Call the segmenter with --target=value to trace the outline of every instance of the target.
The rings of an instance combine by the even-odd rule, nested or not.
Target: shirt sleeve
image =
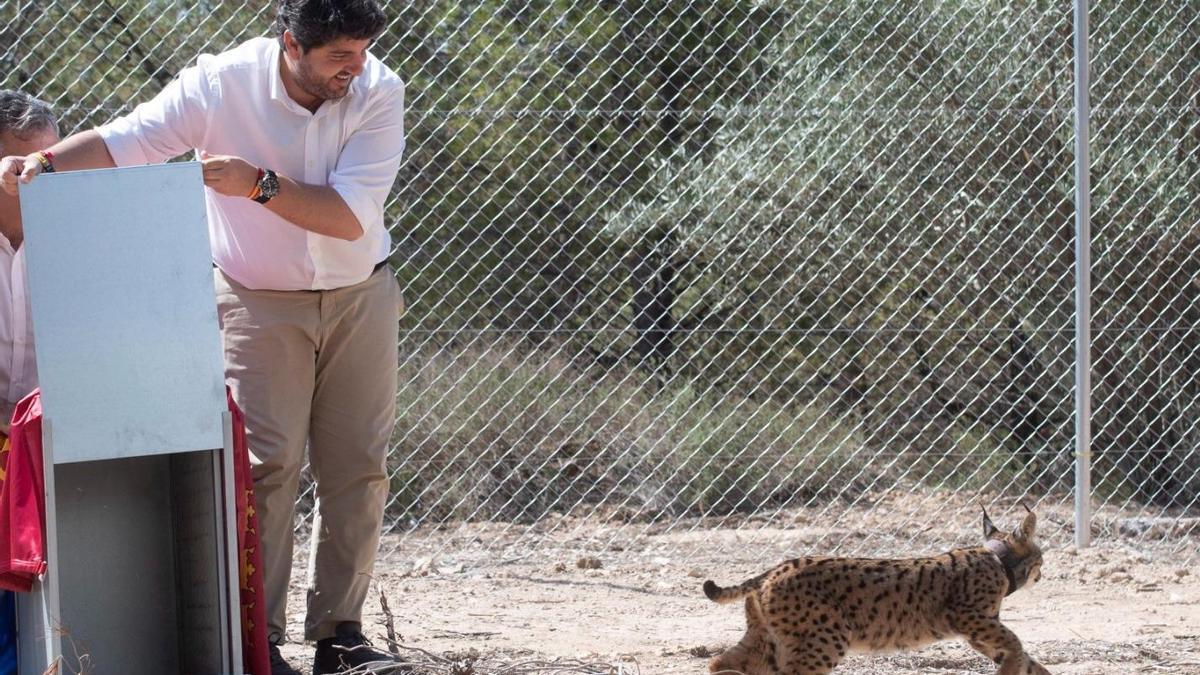
[[[215,87],[206,74],[201,61],[198,65],[185,69],[154,98],[137,106],[131,113],[99,127],[97,131],[105,143],[117,166],[139,165],[163,162],[201,146],[216,97]]]
[[[405,147],[404,126],[404,87],[401,82],[380,92],[380,99],[356,131],[351,134],[344,146],[328,184],[339,194],[356,217],[365,234],[376,228],[382,229],[384,208],[402,160]]]

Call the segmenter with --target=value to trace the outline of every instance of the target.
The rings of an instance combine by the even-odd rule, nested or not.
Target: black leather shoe
[[[319,640],[317,644],[313,667],[313,675],[327,675],[349,671],[366,665],[372,673],[398,674],[409,670],[397,663],[393,655],[373,648],[370,642],[361,634],[361,625],[356,622],[342,622],[335,627],[336,637]]]
[[[271,670],[271,675],[303,675],[300,671],[290,665],[282,656],[278,645],[273,642],[269,644],[269,659]]]

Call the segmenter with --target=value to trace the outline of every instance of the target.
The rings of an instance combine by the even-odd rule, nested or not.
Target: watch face
[[[263,186],[264,190],[270,197],[274,197],[278,193],[279,185],[277,176],[274,171],[267,170],[264,175]]]
[[[279,188],[279,184],[277,176],[273,170],[265,170],[264,174],[259,183],[260,195],[254,199],[259,203],[265,203],[269,200],[277,195]]]

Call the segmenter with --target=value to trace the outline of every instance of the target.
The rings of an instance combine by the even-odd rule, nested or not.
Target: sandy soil
[[[378,593],[386,594],[400,644],[425,650],[446,660],[405,651],[435,673],[532,672],[536,661],[554,661],[545,672],[632,673],[705,673],[707,657],[737,641],[744,629],[740,606],[718,606],[707,601],[699,588],[706,577],[726,584],[754,575],[800,548],[819,551],[826,536],[795,524],[807,519],[790,513],[790,524],[708,528],[632,536],[639,527],[576,523],[554,535],[531,536],[527,530],[494,525],[463,527],[442,535],[426,534],[418,547],[412,538],[389,537],[376,572],[377,590],[367,605],[364,632],[381,644],[386,636]],[[1035,657],[1056,674],[1147,673],[1200,674],[1200,570],[1194,541],[1155,546],[1114,539],[1078,551],[1060,536],[1047,542],[1043,582],[1010,596],[1001,615]],[[992,673],[995,666],[958,641],[947,641],[912,653],[849,657],[837,674]],[[932,539],[918,536],[881,545],[898,557],[941,551]],[[302,573],[292,592],[290,631],[299,636],[303,617]],[[312,646],[288,644],[283,651],[295,664],[308,667]],[[840,518],[843,534],[857,531]]]

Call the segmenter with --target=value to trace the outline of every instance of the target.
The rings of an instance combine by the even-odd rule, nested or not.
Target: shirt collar
[[[366,89],[365,81],[367,77],[367,70],[365,67],[362,73],[351,79],[347,95],[341,100],[347,100],[363,94]],[[371,57],[368,52],[368,65]]]
[[[9,239],[2,233],[0,233],[0,252],[4,253],[10,256],[14,256],[16,252]]]
[[[268,82],[270,97],[286,104],[297,105],[288,95],[283,84],[280,69],[280,62],[282,57],[281,48],[277,39],[271,39],[266,52],[268,71]]]

